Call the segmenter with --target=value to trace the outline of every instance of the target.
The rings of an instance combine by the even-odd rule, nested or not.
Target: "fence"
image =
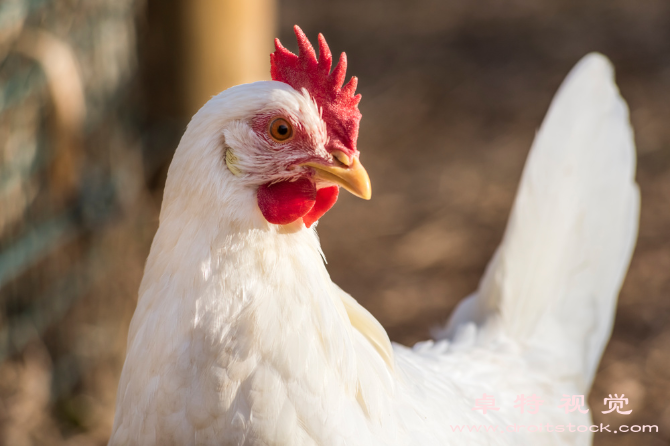
[[[0,382],[0,444],[32,444],[41,436],[53,445],[59,437],[54,425],[66,420],[64,429],[79,429],[85,421],[72,406],[72,394],[84,387],[89,368],[97,366],[97,361],[90,361],[71,340],[74,316],[92,291],[102,283],[109,283],[110,259],[104,236],[131,212],[142,192],[141,151],[130,104],[135,68],[135,1],[127,0],[68,1],[64,0],[4,0],[0,5]],[[31,364],[47,364],[43,379],[24,387]],[[46,362],[34,363],[25,351],[38,349]],[[59,420],[56,424],[45,411],[55,405]],[[40,397],[30,393],[46,384],[48,392]]]

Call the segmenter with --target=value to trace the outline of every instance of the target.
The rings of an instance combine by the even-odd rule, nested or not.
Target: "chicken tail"
[[[612,66],[606,57],[593,53],[583,58],[570,73],[555,96],[530,152],[503,240],[487,269],[477,292],[462,303],[451,318],[446,330],[447,336],[453,335],[464,323],[485,324],[495,318],[504,334],[520,344],[532,359],[544,362],[555,372],[585,392],[589,390],[605,346],[611,334],[617,299],[636,241],[639,215],[639,191],[634,179],[636,158],[634,142],[627,106],[617,90]]]

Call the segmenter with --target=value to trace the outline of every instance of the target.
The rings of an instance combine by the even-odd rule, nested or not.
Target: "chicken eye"
[[[291,125],[286,119],[282,118],[277,118],[272,121],[270,125],[269,131],[270,135],[275,141],[279,142],[283,142],[291,138],[293,134],[293,130]]]

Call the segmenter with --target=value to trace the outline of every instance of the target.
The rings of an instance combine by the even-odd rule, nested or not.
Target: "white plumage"
[[[217,95],[194,116],[178,147],[168,175],[158,231],[153,242],[129,334],[127,357],[119,385],[116,417],[109,445],[589,445],[592,433],[569,432],[568,425],[591,425],[590,414],[559,408],[563,395],[587,395],[613,322],[616,299],[636,240],[639,197],[634,179],[635,155],[627,108],[614,85],[612,67],[603,55],[591,54],[578,63],[560,89],[535,140],[524,171],[505,236],[476,293],[462,303],[438,338],[409,348],[391,344],[379,322],[328,278],[316,232],[298,221],[288,225],[270,225],[258,209],[255,192],[261,183],[277,178],[278,154],[264,151],[262,142],[248,123],[252,116],[281,109],[311,132],[317,153],[328,142],[318,110],[308,93],[274,81],[237,86]],[[522,414],[513,404],[520,394],[539,396],[544,402],[537,414]],[[483,394],[493,395],[500,410],[483,413],[472,408]],[[543,432],[507,432],[509,425],[543,425]],[[225,163],[225,150],[233,150],[235,163],[244,174],[234,175]],[[494,431],[462,432],[458,426],[497,426]],[[563,432],[547,432],[546,426],[566,426]]]

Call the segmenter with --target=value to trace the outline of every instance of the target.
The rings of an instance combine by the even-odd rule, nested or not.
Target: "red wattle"
[[[303,216],[303,221],[308,229],[311,225],[324,215],[336,202],[339,194],[339,187],[335,186],[321,188],[317,191],[315,203],[311,210],[307,214]]]
[[[308,178],[301,178],[295,181],[284,181],[272,184],[266,184],[259,187],[257,193],[257,199],[258,205],[264,217],[269,223],[282,225],[290,223],[304,216],[310,212],[315,205],[317,197],[317,193],[315,185]]]

